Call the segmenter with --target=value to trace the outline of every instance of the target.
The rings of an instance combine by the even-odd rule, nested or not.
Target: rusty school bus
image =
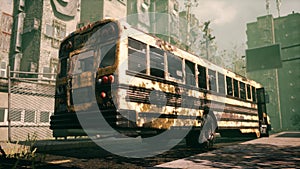
[[[68,36],[61,44],[59,54],[59,70],[56,83],[55,108],[54,114],[51,118],[51,127],[54,137],[61,137],[85,135],[85,130],[101,130],[100,122],[92,118],[94,114],[101,114],[107,124],[116,130],[127,135],[140,135],[147,137],[172,129],[181,130],[189,129],[185,137],[188,145],[197,145],[199,136],[206,123],[212,123],[206,133],[208,142],[212,140],[215,132],[219,132],[221,135],[230,135],[234,133],[247,134],[254,134],[258,136],[268,136],[268,126],[266,110],[264,89],[259,83],[243,77],[169,44],[158,38],[145,33],[126,24],[112,19],[104,19],[79,29]],[[82,126],[80,117],[91,118],[88,126]]]

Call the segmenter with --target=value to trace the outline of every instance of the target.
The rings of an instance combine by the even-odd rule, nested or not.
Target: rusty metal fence
[[[55,81],[54,78],[43,78],[45,74],[28,72],[10,71],[8,74],[8,141],[23,141],[34,138],[39,140],[44,139],[48,139],[52,138],[52,131],[49,129],[50,125],[50,117],[54,110]],[[50,73],[45,75],[48,77],[53,77],[56,75]],[[28,78],[28,76],[35,76],[38,78]]]

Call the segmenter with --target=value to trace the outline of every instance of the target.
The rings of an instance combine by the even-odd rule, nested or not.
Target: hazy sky
[[[213,35],[216,36],[216,42],[219,49],[231,49],[235,45],[246,44],[246,24],[250,22],[255,22],[257,17],[267,15],[266,6],[266,0],[195,0],[198,2],[198,6],[192,8],[192,12],[197,16],[201,23],[202,23],[208,20],[212,20],[211,27],[213,30]],[[281,0],[280,16],[285,16],[292,13],[294,11],[300,14],[300,0]],[[274,17],[278,17],[278,14],[276,6],[276,0],[270,0],[270,13]],[[184,0],[180,0],[181,11],[184,6],[183,4]]]

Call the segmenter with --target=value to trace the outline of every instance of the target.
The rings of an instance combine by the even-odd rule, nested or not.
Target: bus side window
[[[234,89],[234,97],[237,97],[238,99],[239,95],[239,88],[238,81],[235,79],[233,79]]]
[[[202,66],[198,65],[198,82],[199,88],[206,89],[207,89],[206,74],[206,68]]]
[[[146,73],[146,44],[143,43],[133,39],[129,38],[128,41],[128,69],[134,71],[142,73]]]
[[[232,83],[232,78],[228,77],[226,77],[226,81],[227,91],[227,95],[233,96],[233,91],[232,88],[233,90]]]
[[[168,70],[169,76],[170,77],[175,78],[181,80],[182,80],[183,76],[182,67],[182,59],[181,59],[173,54],[171,53],[167,53]]]
[[[216,71],[215,71],[208,69],[208,76],[209,80],[208,78],[209,82],[209,90],[216,91],[217,91],[216,78]]]
[[[223,74],[219,73],[218,74],[218,81],[219,93],[225,94],[225,79]]]
[[[185,71],[186,75],[185,78],[186,84],[190,85],[194,85],[192,86],[196,85],[195,72],[195,64],[187,60],[185,60]]]
[[[150,46],[150,75],[158,77],[164,78],[164,51],[160,49]]]
[[[252,86],[252,92],[253,102],[256,102],[256,91],[255,87]]]
[[[252,99],[251,94],[251,87],[248,83],[247,86],[247,99],[250,100]]]
[[[246,94],[245,83],[241,82],[240,83],[240,98],[245,100],[246,98]]]

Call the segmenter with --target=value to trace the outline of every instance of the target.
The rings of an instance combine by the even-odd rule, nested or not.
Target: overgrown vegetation
[[[37,140],[37,135],[35,134],[32,135],[28,134],[26,141],[22,142],[16,142],[12,148],[7,152],[6,151],[5,153],[3,149],[1,160],[5,162],[0,164],[0,168],[7,168],[7,167],[15,169],[16,168],[20,168],[20,166],[26,166],[32,168],[36,168],[36,164],[43,162],[45,158],[45,155],[41,154],[36,154],[37,150],[34,146]]]

